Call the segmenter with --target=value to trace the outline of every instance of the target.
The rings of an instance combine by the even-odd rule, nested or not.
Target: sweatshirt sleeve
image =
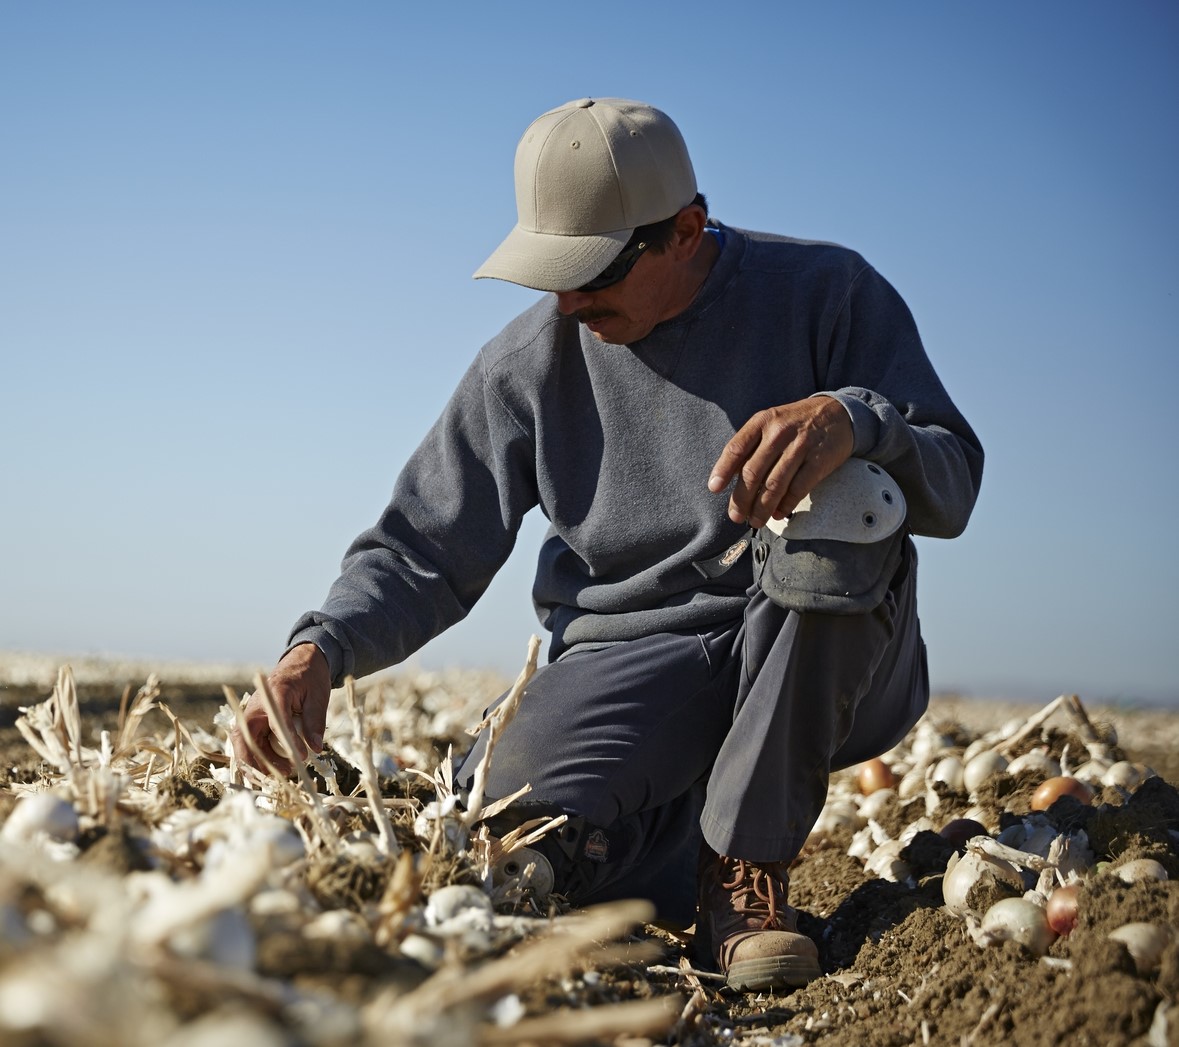
[[[893,287],[870,267],[865,265],[855,276],[836,313],[829,340],[825,374],[828,391],[818,394],[839,399],[851,418],[855,436],[854,455],[877,462],[889,471],[905,493],[909,511],[908,523],[914,534],[952,539],[964,530],[978,495],[985,458],[980,441],[951,400],[928,359],[910,311]]]
[[[321,611],[307,613],[295,623],[286,649],[308,642],[318,645],[327,657],[334,687],[347,675],[363,676],[404,660],[435,636],[466,616],[511,552],[523,517],[537,502],[534,443],[528,431],[506,407],[487,380],[482,353],[467,372],[444,411],[400,474],[390,502],[375,525],[358,536],[349,548]]]

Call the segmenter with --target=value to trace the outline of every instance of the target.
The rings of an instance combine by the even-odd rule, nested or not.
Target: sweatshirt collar
[[[722,231],[723,241],[720,251],[709,273],[691,304],[679,314],[655,326],[645,338],[633,344],[637,347],[647,347],[656,344],[662,334],[676,331],[680,326],[692,322],[710,308],[723,294],[739,269],[740,259],[744,249],[744,238],[739,232],[709,218],[708,226]]]

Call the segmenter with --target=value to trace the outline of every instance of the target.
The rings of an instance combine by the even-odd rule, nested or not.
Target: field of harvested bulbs
[[[642,901],[572,912],[527,856],[543,821],[495,840],[481,821],[502,807],[473,794],[467,810],[456,799],[451,772],[493,692],[480,673],[411,673],[334,694],[326,751],[291,780],[236,766],[225,743],[240,697],[228,689],[222,707],[163,700],[153,677],[113,708],[95,709],[64,668],[51,694],[25,705],[0,732],[0,1043],[20,1045],[313,1045],[566,1043],[641,1044],[1133,1044],[1155,1047],[1179,1043],[1179,800],[1174,784],[1175,716],[1163,716],[1136,749],[1074,696],[1062,696],[1039,710],[981,724],[937,704],[900,746],[880,759],[834,775],[823,816],[792,871],[792,899],[819,948],[825,976],[804,989],[778,996],[734,994],[693,958],[689,936],[653,927]],[[516,701],[527,701],[527,666],[516,686]],[[511,731],[510,703],[496,731]]]

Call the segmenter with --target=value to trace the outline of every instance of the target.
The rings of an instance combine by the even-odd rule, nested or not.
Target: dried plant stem
[[[118,725],[116,751],[120,752],[131,747],[144,717],[155,707],[155,702],[160,693],[159,680],[155,674],[150,674],[145,682],[128,706],[129,685],[124,691],[120,709]]]
[[[552,934],[526,944],[521,948],[472,970],[455,967],[444,967],[414,990],[395,999],[380,1021],[384,1030],[411,1027],[422,1018],[471,1002],[492,1000],[511,992],[519,991],[539,980],[567,970],[575,963],[592,961],[618,955],[598,943],[621,937],[637,924],[653,919],[654,911],[650,903],[634,900],[602,904],[558,921]],[[667,1026],[674,1021],[682,1002],[677,1001]]]
[[[129,927],[132,943],[149,946],[161,944],[177,931],[198,924],[224,909],[243,903],[261,887],[271,872],[269,856],[264,849],[244,850],[232,866],[224,864],[213,870],[206,869],[201,877],[177,886],[136,910]]]
[[[967,850],[983,853],[1021,867],[1027,868],[1037,872],[1054,868],[1054,863],[1044,857],[1005,845],[990,837],[976,836],[966,843]]]
[[[1022,726],[1011,736],[995,747],[996,751],[1002,753],[1010,752],[1026,737],[1041,726],[1045,722],[1066,702],[1066,695],[1060,695],[1042,709],[1028,717]]]
[[[265,769],[268,775],[276,781],[285,783],[286,778],[256,745],[249,731],[242,706],[233,690],[227,686],[222,685],[222,693],[233,714],[242,739],[250,752]],[[239,767],[239,774],[244,769]]]
[[[692,968],[684,956],[679,966],[665,965],[652,965],[647,967],[648,973],[673,975],[682,977],[697,990],[702,989],[702,980],[710,980],[724,983],[727,979],[727,975],[716,972]]]
[[[345,681],[345,697],[354,732],[355,749],[359,763],[369,806],[375,820],[378,832],[378,846],[383,855],[394,856],[400,853],[400,847],[396,840],[391,821],[381,799],[379,781],[372,757],[372,742],[365,728],[364,715],[356,700],[354,681],[350,675]]]
[[[478,733],[486,728],[487,739],[484,753],[475,769],[467,811],[463,816],[463,822],[468,828],[483,817],[483,797],[495,743],[498,737],[515,716],[525,692],[525,688],[536,670],[540,644],[539,638],[534,635],[529,640],[528,651],[525,665],[503,702],[475,728],[470,733]]]
[[[662,1037],[675,1023],[680,1013],[682,1000],[679,996],[631,1001],[578,1010],[567,1009],[524,1020],[506,1028],[488,1027],[480,1029],[478,1043],[482,1045],[500,1045],[527,1043],[568,1044],[614,1040],[619,1037]]]
[[[255,744],[248,730],[242,706],[231,688],[223,686],[222,692],[235,717],[241,735],[247,747],[265,769],[265,773],[247,765],[237,767],[238,773],[244,781],[250,781],[259,789],[269,781],[285,793],[291,790],[290,782]],[[301,791],[295,792],[305,803],[312,803],[311,812],[317,828],[322,824],[327,826],[330,837],[320,834],[324,842],[331,842],[334,848],[339,842],[334,826],[326,815],[321,813],[321,819],[315,819],[316,808],[311,797],[319,797],[313,790],[307,796]],[[302,827],[297,825],[303,836]]]
[[[695,980],[697,986],[680,1014],[676,1023],[673,1038],[674,1042],[679,1043],[685,1042],[693,1029],[699,1024],[699,1018],[708,1011],[708,998],[706,993],[700,985],[699,981]]]
[[[468,735],[476,736],[493,723],[503,726],[510,722],[517,712],[524,689],[536,670],[540,645],[539,637],[532,635],[529,641],[525,664],[505,699],[480,722],[467,730]]]
[[[149,758],[159,757],[164,760],[170,760],[170,754],[164,750],[155,745],[147,743],[141,743],[136,746],[136,752],[149,754]],[[120,759],[127,754],[120,752],[116,752],[113,758]]]
[[[539,818],[526,821],[503,836],[498,842],[499,853],[507,854],[536,842],[552,831],[564,825],[568,820],[568,815],[562,814],[551,818]]]
[[[158,706],[172,722],[179,736],[183,736],[183,738],[199,757],[207,760],[211,763],[227,763],[229,759],[221,753],[206,749],[196,742],[191,732],[181,719],[175,716],[167,704],[161,702]]]
[[[188,991],[201,991],[228,999],[238,999],[271,1015],[277,1015],[299,997],[297,990],[282,982],[262,977],[249,971],[229,970],[208,962],[191,958],[175,959],[158,949],[135,959],[147,976],[157,977],[164,982]]]
[[[1083,741],[1088,745],[1101,742],[1084,708],[1079,695],[1072,694],[1063,697],[1063,702],[1066,712],[1076,725]]]
[[[175,776],[179,770],[183,770],[186,762],[183,757],[181,726],[177,717],[165,706],[161,705],[160,707],[172,724],[174,734],[170,773]]]
[[[128,682],[124,687],[121,695],[117,722],[116,735],[121,738],[126,720],[131,694],[131,686]]]
[[[1005,1001],[999,1000],[990,1004],[983,1013],[973,1031],[967,1035],[963,1036],[961,1042],[964,1047],[974,1044],[979,1036],[987,1030],[993,1020],[998,1015]]]
[[[59,739],[44,731],[36,732],[26,715],[18,718],[15,725],[26,741],[42,760],[54,766],[63,773],[68,770],[69,758]]]
[[[1084,708],[1079,695],[1071,694],[1065,698],[1064,709],[1076,727],[1088,752],[1089,760],[1113,760],[1111,745],[1102,739],[1093,726]]]
[[[80,713],[71,669],[67,666],[61,666],[53,692],[45,701],[23,710],[24,714],[16,720],[16,726],[24,738],[43,760],[53,765],[61,775],[68,776],[73,768],[82,766]]]
[[[487,726],[485,749],[474,771],[468,809],[462,815],[462,823],[469,828],[483,818],[483,797],[490,768],[491,758],[497,739],[497,724],[493,722]]]
[[[81,737],[81,716],[76,687],[72,672],[69,666],[62,666],[59,670],[58,678],[53,697],[69,749],[73,755],[73,762],[78,766],[82,766]]]
[[[531,792],[531,787],[528,783],[517,790],[483,807],[481,818],[485,820],[489,819],[500,813],[517,800]]]
[[[421,897],[422,878],[416,866],[413,854],[403,849],[396,863],[391,877],[379,903],[377,919],[374,929],[374,939],[380,947],[386,948],[398,938],[414,905],[418,903]]]

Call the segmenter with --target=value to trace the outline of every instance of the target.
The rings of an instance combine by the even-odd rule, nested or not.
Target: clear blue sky
[[[921,605],[935,687],[982,695],[1179,700],[1179,475],[1174,456],[1179,260],[1179,9],[1173,2],[624,4],[167,3],[5,3],[0,10],[0,649],[272,662],[294,617],[322,600],[348,541],[379,513],[401,465],[436,416],[474,352],[536,293],[469,276],[515,221],[510,167],[517,137],[539,112],[582,95],[621,95],[657,103],[680,123],[715,215],[729,224],[845,243],[864,253],[906,296],[942,378],[989,452],[982,496],[967,535],[952,542],[922,541]],[[513,558],[471,618],[421,652],[419,664],[518,667],[534,629],[528,587],[543,520],[528,520]]]

